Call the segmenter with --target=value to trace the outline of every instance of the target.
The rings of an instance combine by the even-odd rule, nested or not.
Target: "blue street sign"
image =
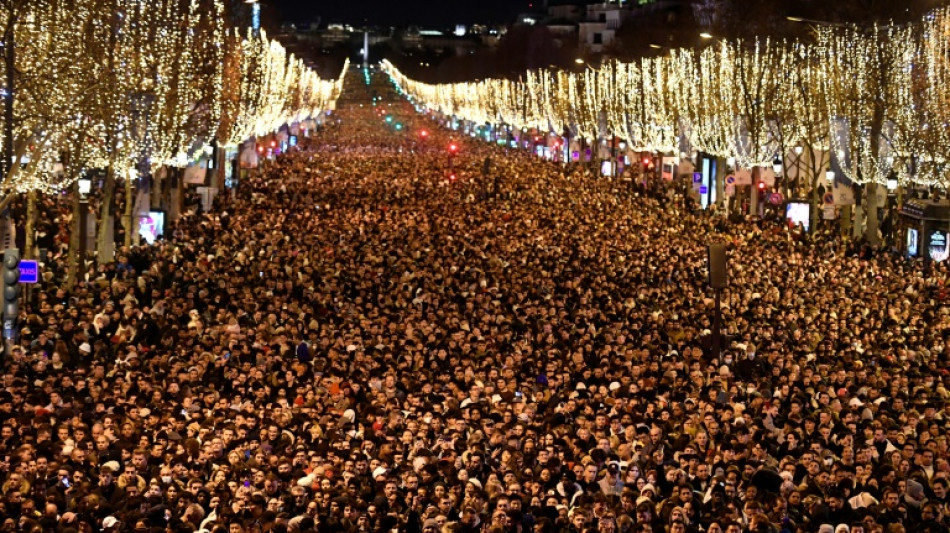
[[[696,172],[697,173],[693,173],[693,183],[701,183],[703,177],[702,173]]]
[[[39,268],[37,260],[21,260],[19,264],[20,274],[19,283],[33,284],[38,283],[39,273]]]
[[[700,194],[708,194],[708,187],[706,186],[701,186],[699,189]]]

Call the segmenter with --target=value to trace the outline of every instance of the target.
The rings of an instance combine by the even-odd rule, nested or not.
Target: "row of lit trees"
[[[0,174],[0,210],[21,193],[29,194],[33,205],[37,193],[55,193],[72,187],[80,176],[92,169],[106,169],[101,219],[107,221],[117,180],[124,180],[126,191],[126,228],[131,228],[131,195],[137,178],[162,166],[183,167],[210,151],[210,145],[227,146],[276,130],[283,124],[307,118],[333,106],[343,79],[324,80],[260,31],[227,28],[224,0],[0,0],[0,28],[3,48],[0,79],[4,80]],[[133,232],[126,230],[127,244]]]
[[[548,69],[529,72],[517,81],[499,80],[429,86],[407,78],[390,64],[385,65],[395,82],[413,98],[441,112],[479,122],[503,123],[522,128],[560,132],[563,127],[588,140],[621,137],[635,150],[673,152],[697,150],[735,162],[736,167],[756,170],[792,153],[810,155],[807,172],[813,193],[826,170],[828,153],[848,179],[862,185],[869,198],[875,198],[877,186],[896,176],[900,181],[948,187],[950,175],[950,11],[941,10],[912,25],[848,26],[819,26],[814,43],[760,40],[723,41],[702,49],[674,49],[666,56],[627,63],[612,62],[577,74]],[[875,241],[877,229],[876,208],[868,213],[868,236]]]

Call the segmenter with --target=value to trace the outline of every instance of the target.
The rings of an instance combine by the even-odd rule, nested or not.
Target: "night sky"
[[[329,22],[339,22],[356,24],[397,25],[412,25],[429,27],[462,24],[498,22],[510,22],[517,14],[528,10],[529,0],[262,0],[263,4],[271,4],[286,22],[305,23],[315,21],[319,18],[324,25]]]

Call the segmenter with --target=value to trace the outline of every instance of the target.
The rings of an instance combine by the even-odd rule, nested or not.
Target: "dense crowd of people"
[[[596,176],[585,166],[546,162],[443,129],[391,96],[376,106],[367,98],[336,111],[320,134],[262,166],[231,195],[221,194],[211,212],[182,217],[157,244],[120,250],[115,264],[100,267],[71,289],[52,280],[26,309],[20,340],[6,360],[0,388],[0,530],[7,532],[122,533],[526,532],[891,533],[948,531],[950,475],[947,268],[884,254],[868,257],[827,238],[793,239],[783,225],[729,221],[688,207],[674,190],[654,181],[630,185]],[[706,243],[728,242],[731,286],[722,294],[725,350],[712,350],[712,292],[707,288]],[[449,178],[446,146],[450,139],[461,146]],[[381,118],[382,108],[406,126],[397,132]],[[346,91],[367,91],[352,75]],[[385,81],[377,75],[372,89],[386,95]]]

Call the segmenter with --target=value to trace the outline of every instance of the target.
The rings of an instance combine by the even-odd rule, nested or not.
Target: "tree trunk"
[[[160,208],[162,205],[162,190],[167,179],[167,174],[162,166],[157,172],[153,172],[150,177],[149,202],[149,209]],[[157,178],[161,175],[161,179]]]
[[[880,244],[879,231],[879,210],[877,204],[877,193],[879,184],[875,182],[869,182],[864,186],[865,194],[865,198],[862,206],[865,213],[866,221],[866,225],[864,235],[866,241],[873,246]]]
[[[124,247],[128,249],[131,246],[135,229],[133,222],[133,209],[136,198],[134,197],[135,189],[132,184],[132,180],[127,178],[125,181],[125,208],[122,223],[124,230]]]
[[[81,221],[82,223],[80,194],[78,188],[78,182],[71,187],[72,225],[70,233],[69,249],[67,260],[67,268],[66,287],[68,291],[74,288],[77,282],[81,258],[80,255],[81,245]]]
[[[852,225],[853,227],[852,214],[855,206],[847,205],[842,208],[840,221],[842,237],[847,241],[849,241],[853,238],[852,234],[853,232]]]
[[[115,157],[118,147],[118,136],[110,133],[109,144],[109,160],[101,203],[98,230],[96,237],[96,244],[97,260],[99,264],[107,264],[113,262],[115,257],[114,248],[114,233],[113,206],[115,190]],[[115,72],[115,54],[118,31],[118,21],[117,17],[112,17],[113,31],[109,32],[109,43],[107,61],[109,72]],[[117,116],[112,116],[111,130],[115,130]],[[117,3],[113,0],[112,5],[112,13],[118,13]]]
[[[27,195],[27,208],[25,228],[25,235],[24,258],[29,259],[35,258],[35,252],[34,248],[35,242],[35,222],[36,218],[37,190],[30,190]]]
[[[97,256],[99,264],[104,264],[111,263],[114,259],[114,254],[110,253],[110,244],[107,240],[114,237],[108,225],[113,224],[112,217],[112,206],[114,198],[115,188],[115,173],[114,164],[109,164],[103,191],[102,202],[100,207],[99,230],[97,236]]]

